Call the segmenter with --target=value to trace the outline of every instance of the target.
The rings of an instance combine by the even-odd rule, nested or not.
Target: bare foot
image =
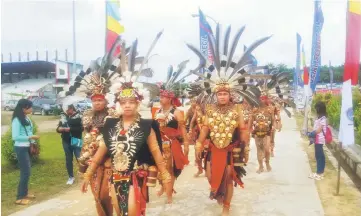
[[[203,170],[198,170],[198,171],[195,175],[194,173],[194,177],[199,177],[203,172]]]
[[[224,199],[221,198],[217,199],[217,201],[218,205],[222,206],[223,204],[223,200]]]
[[[275,152],[271,151],[271,157],[274,157],[274,153]]]
[[[158,198],[159,197],[163,195],[164,192],[164,188],[162,186],[161,188],[157,193]]]
[[[263,167],[259,167],[259,169],[257,171],[258,174],[262,173],[263,171],[264,173],[264,168]]]
[[[173,200],[172,201],[172,197],[168,197],[170,198],[167,198],[166,204],[172,204]]]
[[[229,206],[225,206],[223,207],[222,216],[228,216],[230,211],[230,207]]]
[[[267,170],[269,173],[272,169],[269,163],[266,163]]]

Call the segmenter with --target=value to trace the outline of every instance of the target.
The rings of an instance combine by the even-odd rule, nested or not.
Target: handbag
[[[31,156],[38,156],[40,153],[39,145],[36,142],[29,140],[30,145],[29,152]],[[24,125],[23,126],[26,134],[28,137],[28,133]]]
[[[75,137],[74,138],[71,134],[71,143],[70,143],[72,147],[81,148],[82,148],[83,140]]]

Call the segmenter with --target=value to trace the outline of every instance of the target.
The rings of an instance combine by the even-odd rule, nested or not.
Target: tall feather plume
[[[173,72],[173,66],[171,65],[168,67],[167,76],[167,77],[166,83],[167,85],[170,80],[172,76]]]
[[[231,62],[232,62],[233,56],[235,52],[238,42],[245,28],[245,26],[244,26],[240,29],[239,29],[235,36],[231,45],[230,50],[229,52],[226,66],[225,71],[227,71],[230,66]]]
[[[224,41],[223,54],[223,55],[227,56],[228,52],[229,40],[230,38],[231,28],[230,24],[227,28],[225,35]]]
[[[212,53],[212,55],[214,59],[214,60],[213,64],[217,71],[217,75],[219,78],[220,61],[219,57],[216,53],[216,48],[217,44],[215,43],[215,39],[212,33],[210,32],[208,32],[208,37],[209,41],[210,49]]]
[[[136,74],[136,78],[137,80],[140,74],[140,70],[141,72],[143,68],[146,62],[147,62],[150,55],[150,54],[154,48],[159,39],[163,33],[163,30],[159,32],[156,37],[153,41],[147,53],[144,57],[144,59],[139,69],[139,73]]]
[[[216,29],[215,47],[215,53],[217,64],[216,63],[216,68],[218,72],[219,73],[220,73],[221,63],[220,64],[221,59],[220,50],[220,38],[221,36],[220,25],[218,22]],[[220,74],[217,75],[220,76]]]
[[[260,45],[269,39],[272,36],[268,36],[260,39],[256,41],[245,51],[235,67],[236,68],[243,68],[241,67],[244,63],[244,61],[248,59],[248,55],[250,55],[252,51],[258,47]],[[233,71],[229,77],[229,79],[235,74],[237,73],[237,70],[233,70]]]
[[[121,36],[118,36],[115,41],[112,45],[111,49],[109,51],[105,56],[102,61],[101,65],[100,70],[97,70],[101,73],[107,73],[109,71],[110,67],[111,66],[113,62],[118,56],[115,55],[116,50],[119,45],[120,45],[121,41]]]
[[[192,45],[187,43],[188,44],[186,44],[188,48],[189,48],[197,55],[200,60],[199,66],[200,65],[202,67],[207,67],[207,60],[199,50]]]
[[[182,62],[178,65],[178,68],[176,72],[175,72],[173,77],[171,79],[170,84],[173,85],[176,81],[179,76],[184,70],[185,69],[187,64],[189,61],[190,60],[186,60]]]

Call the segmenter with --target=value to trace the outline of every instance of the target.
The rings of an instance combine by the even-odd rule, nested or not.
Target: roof
[[[54,63],[45,61],[31,61],[27,62],[15,62],[1,63],[1,74],[10,73],[10,72],[19,73],[26,73],[45,72],[55,72],[56,70],[56,66]]]
[[[57,62],[61,62],[70,64],[74,64],[72,63],[74,62],[70,61],[56,60]],[[77,63],[76,64],[77,66],[81,66],[81,67],[84,65]]]

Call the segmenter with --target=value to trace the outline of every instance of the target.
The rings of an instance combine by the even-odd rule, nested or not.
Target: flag
[[[213,33],[209,24],[207,21],[205,16],[201,10],[199,8],[199,16],[200,34],[200,50],[203,55],[204,56],[211,62],[209,63],[213,63],[213,58],[210,45],[209,44],[208,33],[214,34]]]
[[[361,27],[361,1],[352,0],[354,1],[348,1],[347,21],[346,44],[346,53],[344,69],[345,70],[344,75],[346,75],[347,79],[351,79],[351,84],[356,85],[358,81],[358,77],[360,57]]]
[[[124,32],[124,28],[120,23],[120,14],[119,9],[120,5],[119,0],[107,0],[105,1],[106,7],[106,33],[105,52],[109,52],[112,46],[116,39],[120,34]],[[119,46],[119,50],[117,53],[121,52],[120,51],[120,47]]]
[[[340,126],[339,139],[343,147],[346,147],[354,144],[354,130],[353,111],[353,107],[352,94],[352,88],[351,86],[354,82],[357,83],[357,74],[359,65],[360,51],[360,28],[361,5],[360,1],[348,1],[347,17],[346,48],[345,63],[343,80],[342,93],[342,102],[341,109]]]
[[[309,73],[306,63],[304,48],[302,45],[302,54],[303,70],[303,74],[302,78],[303,82],[303,85],[308,85],[309,83]]]
[[[310,85],[312,92],[315,91],[316,85],[319,79],[320,70],[321,64],[321,31],[323,26],[324,20],[323,14],[321,6],[321,1],[315,1],[314,4],[314,21],[313,28],[312,47],[311,56],[310,77]]]
[[[301,52],[300,48],[301,42],[301,37],[298,33],[296,34],[297,48],[296,61],[296,65],[294,73],[294,87],[295,91],[298,87],[299,86],[303,86],[303,82],[299,82],[301,81],[300,78],[301,77],[300,73],[300,69],[301,59],[300,61],[301,56],[300,52]]]

